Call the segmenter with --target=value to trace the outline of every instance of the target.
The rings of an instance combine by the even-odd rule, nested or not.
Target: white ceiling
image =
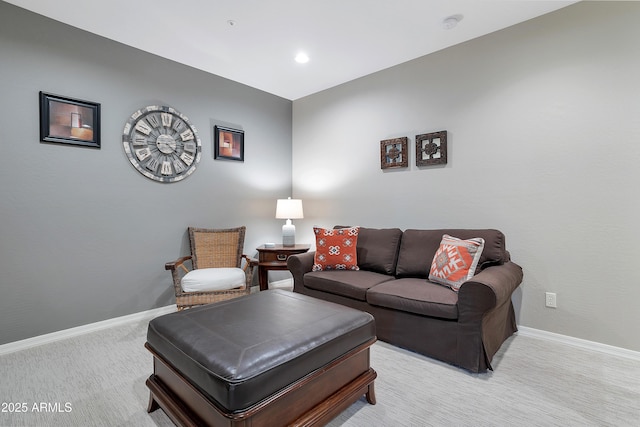
[[[569,5],[577,1],[470,0],[108,0],[5,0],[10,3],[68,24],[145,51],[293,100],[468,40],[493,32]],[[444,30],[442,20],[453,15],[463,15],[462,19],[454,29]],[[293,57],[300,51],[305,51],[311,59],[307,64],[297,64]]]

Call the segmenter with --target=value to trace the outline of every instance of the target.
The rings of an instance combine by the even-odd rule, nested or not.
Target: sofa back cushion
[[[360,227],[360,231],[357,244],[357,259],[359,268],[365,270],[391,275],[395,273],[401,239],[403,234],[399,228],[385,229],[377,229]]]
[[[435,254],[440,245],[444,233],[461,239],[469,239],[479,237],[485,240],[484,248],[476,269],[476,273],[489,266],[503,264],[509,260],[509,255],[505,248],[505,235],[499,231],[492,229],[455,229],[421,230],[409,229],[404,231],[401,241],[396,270],[396,277],[420,277],[427,278]]]

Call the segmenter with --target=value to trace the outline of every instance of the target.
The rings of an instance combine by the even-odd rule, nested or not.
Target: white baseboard
[[[640,352],[596,342],[559,334],[518,325],[518,335],[526,336],[544,340],[558,342],[567,345],[593,351],[609,354],[611,355],[640,361]]]
[[[292,290],[293,288],[293,279],[284,279],[276,281],[270,282],[269,283],[269,288],[272,289],[285,289]]]
[[[88,333],[137,321],[149,319],[176,311],[176,305],[171,305],[129,315],[119,317],[68,329],[26,339],[5,344],[0,346],[0,356],[22,350],[49,343],[65,339],[82,335]]]

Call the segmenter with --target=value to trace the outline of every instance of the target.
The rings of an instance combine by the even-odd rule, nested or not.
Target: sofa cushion
[[[404,231],[401,241],[396,272],[397,277],[412,277],[427,278],[431,263],[440,244],[443,235],[447,234],[461,239],[482,238],[486,242],[476,270],[476,274],[490,265],[501,265],[509,260],[509,255],[505,248],[505,236],[500,231],[492,229],[455,229],[421,230],[410,229]]]
[[[458,318],[458,294],[449,288],[430,282],[425,279],[411,278],[405,278],[385,282],[370,289],[367,293],[366,301],[372,305],[428,316],[454,320]]]
[[[476,269],[484,247],[484,239],[480,238],[475,238],[463,240],[444,234],[441,243],[433,259],[428,277],[430,281],[448,286],[457,293],[462,283],[470,279],[474,276]]]
[[[316,249],[314,257],[313,271],[332,270],[358,270],[356,246],[358,241],[359,227],[355,227],[338,229],[327,229],[315,227],[313,228],[316,238]]]
[[[363,301],[366,301],[366,291],[372,287],[394,278],[391,276],[364,270],[354,271],[349,270],[347,271],[329,270],[325,271],[308,272],[304,276],[304,286],[308,288],[343,296]]]
[[[399,228],[385,229],[378,229],[361,227],[358,237],[357,250],[358,265],[360,269],[367,270],[389,275],[393,275],[395,272],[402,233]]]

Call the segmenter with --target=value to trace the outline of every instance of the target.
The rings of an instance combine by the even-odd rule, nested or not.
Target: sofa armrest
[[[301,292],[302,287],[304,286],[303,281],[303,276],[308,272],[312,271],[312,267],[314,262],[314,256],[315,252],[307,252],[305,253],[297,254],[289,256],[287,260],[287,267],[293,276],[294,284],[294,292]]]
[[[513,293],[521,283],[523,278],[522,267],[510,261],[501,265],[489,267],[476,275],[468,281],[463,283],[459,291],[458,300],[459,315],[461,321],[471,320],[479,318],[488,311],[501,306],[509,302]]]

